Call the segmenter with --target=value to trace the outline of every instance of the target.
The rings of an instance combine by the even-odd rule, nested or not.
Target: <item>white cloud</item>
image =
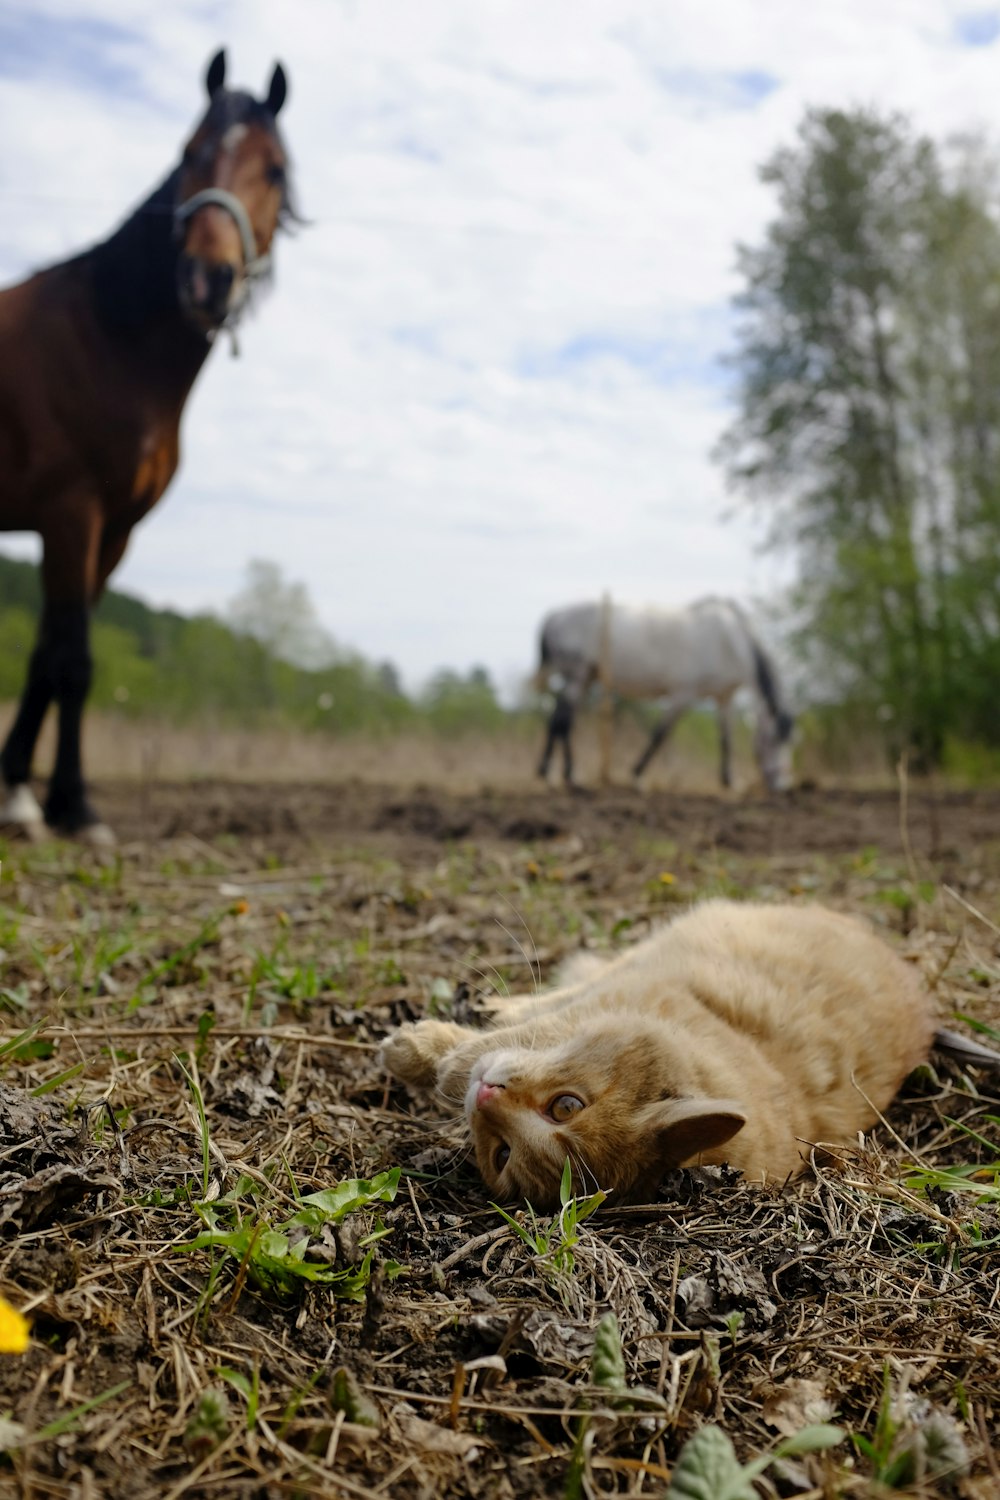
[[[755,168],[793,133],[808,103],[900,107],[935,134],[990,121],[996,106],[997,46],[960,46],[956,26],[969,7],[938,0],[714,0],[592,0],[411,1],[246,0],[208,9],[198,0],[153,7],[144,0],[42,0],[30,54],[17,42],[24,9],[0,3],[0,133],[9,145],[0,168],[0,275],[7,281],[104,233],[169,167],[200,106],[201,72],[216,46],[228,39],[231,79],[261,92],[278,55],[292,82],[284,127],[296,160],[300,199],[314,225],[277,248],[277,286],[242,332],[243,359],[216,350],[185,414],[182,471],[161,507],[139,527],[114,582],[162,603],[219,608],[237,589],[248,557],[270,557],[307,585],[330,632],[374,657],[392,657],[412,682],[439,664],[487,663],[501,678],[530,667],[537,619],[551,604],[609,587],[617,596],[678,601],[703,591],[767,591],[782,568],[755,555],[750,517],[720,522],[730,503],[708,453],[726,419],[716,359],[726,336],[736,240],[757,238],[772,208]]]

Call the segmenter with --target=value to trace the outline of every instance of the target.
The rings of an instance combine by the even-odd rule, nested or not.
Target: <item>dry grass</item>
[[[455,791],[470,791],[485,785],[498,788],[532,785],[544,737],[543,717],[534,725],[516,725],[501,734],[470,733],[451,738],[417,730],[389,736],[343,735],[287,729],[237,729],[206,723],[199,726],[176,726],[95,711],[87,713],[84,729],[84,761],[111,778],[143,782],[214,778],[243,781],[340,782],[354,778],[373,784],[450,786]],[[649,789],[712,793],[719,788],[714,725],[689,718],[680,724],[668,747],[658,754],[643,779]],[[623,712],[614,730],[612,776],[621,785],[630,781],[630,769],[646,742],[646,734],[635,718]],[[596,715],[582,714],[574,734],[575,773],[584,786],[597,784],[600,760]],[[851,779],[884,786],[892,780],[874,746],[857,746]],[[733,767],[738,790],[757,783],[747,726],[737,726]],[[800,775],[808,779],[829,779],[829,768],[814,746],[802,745],[798,753]],[[40,742],[37,765],[44,772],[53,764],[56,722],[49,716]],[[0,705],[0,742],[12,722],[15,705]],[[550,770],[554,781],[561,775],[561,761],[557,755]]]
[[[534,1255],[489,1205],[449,1127],[428,1103],[387,1085],[374,1050],[388,1027],[443,1003],[467,1014],[493,985],[525,986],[577,946],[632,941],[680,901],[710,890],[824,898],[883,920],[933,983],[942,1004],[1000,1025],[1000,857],[996,843],[963,848],[960,901],[939,883],[946,861],[923,846],[803,850],[789,810],[782,854],[734,853],[611,821],[591,802],[573,832],[509,830],[473,843],[428,828],[426,801],[392,792],[393,833],[327,840],[304,833],[134,840],[107,866],[65,845],[6,849],[0,886],[0,999],[6,1036],[41,1021],[29,1050],[0,1060],[0,1290],[34,1320],[30,1352],[0,1358],[0,1415],[20,1423],[0,1484],[25,1497],[411,1496],[538,1497],[573,1493],[661,1495],[683,1440],[708,1420],[723,1426],[745,1458],[822,1414],[872,1439],[887,1389],[905,1442],[917,1447],[932,1412],[957,1424],[972,1464],[954,1492],[983,1500],[1000,1486],[994,1443],[1000,1407],[1000,1225],[996,1203],[975,1192],[991,1182],[907,1185],[914,1162],[936,1170],[995,1159],[996,1085],[947,1065],[912,1083],[876,1137],[787,1191],[752,1192],[718,1174],[678,1173],[650,1207],[602,1212],[581,1225],[570,1272]],[[277,1225],[295,1213],[301,1195],[404,1166],[398,1197],[313,1237],[315,1266],[358,1265],[365,1233],[378,1218],[386,1225],[363,1301],[344,1301],[316,1284],[287,1299],[254,1287],[248,1255],[182,1249],[205,1225],[207,1200],[224,1224]],[[775,1482],[782,1494],[876,1496],[875,1465],[844,1444],[794,1461]],[[591,1385],[593,1328],[610,1307],[622,1329],[628,1381],[659,1398],[627,1411]],[[360,1425],[337,1368],[348,1369],[378,1425]],[[915,1481],[906,1494],[945,1494],[945,1480]]]

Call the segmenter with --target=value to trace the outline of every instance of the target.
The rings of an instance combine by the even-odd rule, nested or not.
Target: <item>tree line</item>
[[[284,726],[335,733],[392,734],[411,727],[447,734],[494,730],[508,718],[483,667],[461,673],[442,668],[417,695],[406,693],[392,662],[372,663],[358,653],[340,648],[321,629],[303,586],[285,581],[273,563],[250,563],[245,586],[229,607],[229,620],[208,613],[189,617],[170,610],[152,609],[135,597],[108,589],[94,612],[92,643],[95,667],[92,703],[122,715],[181,724],[206,721],[243,727]],[[35,637],[41,597],[36,566],[0,555],[0,702],[19,698]]]

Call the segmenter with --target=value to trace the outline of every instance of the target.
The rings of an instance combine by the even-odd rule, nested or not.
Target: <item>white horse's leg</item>
[[[718,701],[717,708],[720,742],[720,778],[722,786],[728,790],[732,785],[731,752],[732,738],[731,729],[731,699]]]
[[[679,720],[690,705],[686,700],[677,702],[670,701],[652,731],[648,744],[633,768],[633,776],[636,780],[642,775],[656,751],[666,742]]]
[[[42,838],[45,833],[45,821],[43,811],[29,786],[24,782],[7,790],[6,800],[0,805],[0,832],[6,830],[18,833],[34,841]]]

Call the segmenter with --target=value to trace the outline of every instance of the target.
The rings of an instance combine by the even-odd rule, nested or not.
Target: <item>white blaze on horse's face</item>
[[[178,291],[182,308],[191,321],[209,335],[238,314],[246,300],[249,284],[267,273],[269,247],[287,203],[287,163],[275,119],[284,101],[287,85],[283,69],[277,64],[266,101],[258,101],[244,92],[225,89],[225,56],[220,53],[210,66],[207,81],[209,108],[185,147],[178,176],[175,218],[179,240]]]

